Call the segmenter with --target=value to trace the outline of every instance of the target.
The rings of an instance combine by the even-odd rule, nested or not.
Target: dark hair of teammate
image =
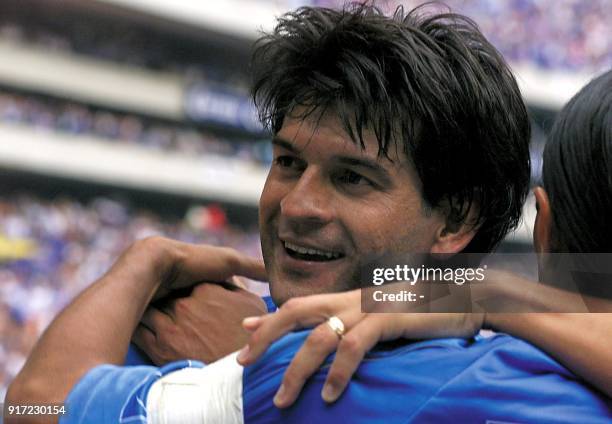
[[[612,216],[612,71],[608,71],[585,86],[560,112],[550,133],[544,152],[543,183],[549,199],[552,216],[551,243],[553,251],[579,253],[612,253],[612,226],[609,221]]]

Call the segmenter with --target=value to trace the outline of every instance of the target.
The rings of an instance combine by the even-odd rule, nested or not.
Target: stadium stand
[[[231,157],[266,165],[270,163],[271,155],[267,141],[255,140],[246,141],[221,138],[194,126],[183,123],[179,124],[149,117],[126,113],[119,113],[69,101],[31,94],[27,95],[0,91],[0,122],[7,124],[20,124],[40,130],[46,130],[78,136],[82,135],[98,137],[116,144],[135,144],[154,149],[195,156],[217,155]]]

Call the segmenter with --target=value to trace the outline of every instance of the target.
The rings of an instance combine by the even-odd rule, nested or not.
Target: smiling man
[[[189,421],[236,422],[311,422],[319,415],[325,420],[379,420],[403,422],[427,403],[440,387],[500,346],[499,342],[477,344],[460,340],[406,346],[377,356],[363,386],[332,407],[324,407],[318,397],[320,386],[302,400],[302,407],[283,414],[273,407],[272,398],[283,371],[306,334],[289,336],[257,366],[242,370],[231,356],[204,368],[191,360],[160,369],[151,366],[121,367],[131,336],[158,362],[164,362],[166,346],[195,341],[195,352],[179,348],[178,357],[204,358],[203,352],[223,340],[232,352],[245,342],[234,334],[243,317],[261,310],[260,300],[240,290],[211,285],[199,285],[189,299],[176,301],[170,311],[145,310],[151,301],[171,290],[204,281],[221,282],[236,274],[269,279],[273,301],[281,306],[294,296],[342,291],[358,287],[360,269],[374,254],[490,252],[519,219],[529,180],[529,121],[517,84],[500,55],[469,20],[459,15],[425,15],[419,10],[387,17],[371,6],[358,6],[342,11],[304,7],[281,17],[275,31],[259,40],[253,60],[253,95],[262,120],[274,135],[274,159],[260,201],[261,242],[266,268],[227,249],[190,246],[159,239],[143,241],[131,248],[104,277],[79,296],[50,326],[10,389],[7,402],[61,402],[68,394],[69,420],[81,422]],[[387,373],[388,369],[411,370],[425,381]],[[204,320],[193,320],[197,309]],[[157,347],[166,339],[165,349]]]
[[[279,306],[293,296],[348,290],[359,286],[359,271],[369,257],[387,254],[424,253],[489,252],[519,220],[529,181],[529,120],[518,87],[502,58],[468,19],[452,14],[427,16],[426,8],[405,14],[400,7],[390,19],[369,6],[342,12],[307,7],[281,17],[275,31],[259,40],[253,62],[253,96],[261,118],[273,134],[274,160],[260,200],[260,232],[272,297]]]
[[[311,294],[344,291],[354,288],[359,280],[359,272],[367,257],[395,252],[429,252],[445,249],[437,243],[438,231],[445,226],[444,216],[438,211],[428,210],[421,197],[419,179],[406,156],[394,150],[386,157],[379,157],[377,139],[371,131],[364,131],[364,148],[352,141],[343,130],[335,115],[327,114],[316,122],[286,117],[281,129],[273,139],[274,159],[260,202],[260,223],[262,247],[271,285],[271,295],[279,305],[289,298]]]

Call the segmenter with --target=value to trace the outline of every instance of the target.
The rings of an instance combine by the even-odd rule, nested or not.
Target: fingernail
[[[321,395],[324,401],[329,403],[333,402],[337,399],[338,395],[338,391],[337,388],[330,383],[328,383],[324,385]]]
[[[261,320],[261,317],[255,316],[251,317],[248,317],[243,320],[242,324],[246,327],[253,327],[257,325],[258,325]]]
[[[249,345],[245,345],[241,350],[238,355],[237,357],[237,361],[241,363],[245,361],[247,359],[250,352],[250,348]]]
[[[282,406],[283,400],[284,402],[285,392],[285,388],[283,384],[282,383],[273,399],[274,404],[278,407]]]

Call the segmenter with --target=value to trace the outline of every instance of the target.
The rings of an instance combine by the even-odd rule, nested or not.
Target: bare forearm
[[[511,334],[529,341],[554,357],[569,369],[612,397],[612,314],[608,313],[524,313],[505,314],[487,314],[486,322],[493,329]]]
[[[156,291],[159,278],[152,274],[153,270],[143,267],[138,261],[146,249],[137,250],[137,254],[126,253],[121,261],[134,261],[133,266],[123,266],[115,267],[75,299],[52,323],[36,345],[25,366],[13,383],[7,395],[8,402],[18,399],[29,403],[38,402],[62,402],[71,388],[86,371],[101,363],[121,364],[125,356],[131,336],[144,310]]]
[[[202,245],[194,245],[157,237],[153,237],[136,243],[126,251],[105,276],[85,291],[54,321],[38,343],[23,369],[11,385],[7,394],[7,403],[38,403],[61,402],[84,373],[93,367],[102,363],[119,364],[123,362],[131,337],[146,307],[154,296],[162,296],[174,290],[192,286],[201,281],[222,282],[237,275],[260,280],[265,278],[265,269],[262,262],[243,255],[233,249]]]

